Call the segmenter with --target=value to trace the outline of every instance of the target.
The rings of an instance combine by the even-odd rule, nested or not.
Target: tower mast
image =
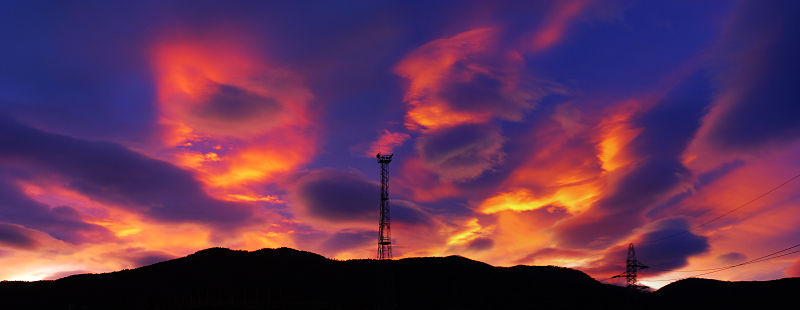
[[[382,155],[379,152],[376,156],[379,164],[381,165],[381,198],[380,207],[379,230],[378,250],[377,259],[382,260],[386,259],[391,260],[392,258],[390,220],[388,190],[389,173],[388,166],[392,159],[393,154],[387,155]]]

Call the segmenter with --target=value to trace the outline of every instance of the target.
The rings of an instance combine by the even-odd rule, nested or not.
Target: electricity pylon
[[[623,277],[627,278],[627,287],[631,289],[638,289],[640,286],[636,284],[637,282],[637,271],[640,269],[645,269],[650,267],[644,265],[638,261],[636,257],[633,243],[629,243],[628,254],[626,261],[626,271],[619,275],[617,275],[611,278],[616,278]]]

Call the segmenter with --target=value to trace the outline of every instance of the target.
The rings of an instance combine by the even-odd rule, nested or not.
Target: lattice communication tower
[[[388,166],[392,159],[393,154],[387,155],[382,155],[379,152],[376,156],[379,164],[381,165],[381,200],[380,207],[379,230],[378,250],[377,259],[382,260],[386,259],[391,260],[392,258],[390,218],[388,191],[389,171]]]

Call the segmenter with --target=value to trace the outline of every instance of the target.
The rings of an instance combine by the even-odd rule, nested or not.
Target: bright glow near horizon
[[[247,250],[287,246],[341,259],[376,257],[379,174],[374,152],[395,153],[389,172],[394,257],[459,255],[496,265],[567,265],[601,279],[624,272],[626,245],[672,235],[719,217],[800,174],[800,138],[797,45],[800,5],[793,2],[712,2],[695,5],[595,0],[562,1],[494,1],[319,4],[311,7],[295,3],[157,3],[63,4],[64,8],[43,8],[26,4],[0,4],[0,54],[11,61],[0,64],[0,262],[0,279],[26,281],[138,267],[216,246]],[[799,243],[800,181],[795,181],[712,223],[667,240],[637,246],[638,260],[657,269],[696,270],[737,264]],[[706,275],[721,280],[763,280],[800,275],[800,256],[789,256]],[[642,284],[658,288],[670,282],[657,281],[695,275],[651,270],[638,276]]]

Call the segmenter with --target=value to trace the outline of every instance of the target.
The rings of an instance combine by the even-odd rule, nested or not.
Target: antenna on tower
[[[379,260],[392,259],[391,239],[390,218],[390,214],[388,196],[388,189],[389,173],[388,166],[392,159],[393,154],[387,155],[383,155],[379,152],[376,156],[381,166],[381,200],[380,207],[379,230],[378,250],[377,259]]]
[[[637,284],[637,273],[638,269],[645,269],[650,267],[644,265],[638,261],[636,257],[633,243],[629,243],[628,254],[626,261],[626,270],[624,273],[611,277],[614,278],[618,278],[623,277],[627,278],[627,288],[632,289],[639,289],[642,287]]]

